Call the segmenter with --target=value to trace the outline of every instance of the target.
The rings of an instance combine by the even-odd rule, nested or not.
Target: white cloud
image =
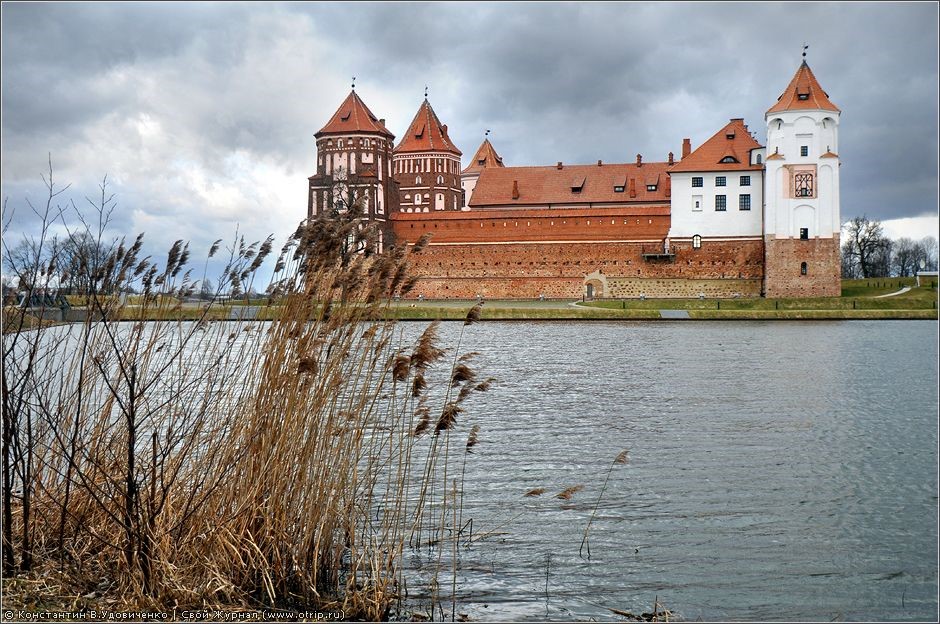
[[[895,239],[905,237],[915,240],[919,240],[928,236],[939,237],[938,230],[940,230],[940,217],[935,214],[933,215],[924,215],[916,217],[911,217],[885,220],[881,222],[885,234],[888,238]]]

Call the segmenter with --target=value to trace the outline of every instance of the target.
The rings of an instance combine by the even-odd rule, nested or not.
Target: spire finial
[[[807,55],[806,51],[808,48],[810,46],[804,43],[802,52],[802,56],[805,62],[805,60]]]
[[[424,91],[424,96],[426,100],[428,97],[428,86],[426,83]]]
[[[354,75],[352,78],[352,89],[354,92],[355,88],[355,84],[356,78]]]

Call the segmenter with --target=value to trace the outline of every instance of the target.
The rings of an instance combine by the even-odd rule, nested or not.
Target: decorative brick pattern
[[[642,291],[649,296],[690,297],[705,291],[707,296],[752,296],[759,293],[759,282],[763,274],[763,243],[759,240],[727,241],[706,241],[700,249],[692,250],[691,245],[672,246],[676,261],[649,261],[642,256],[650,244],[642,242],[617,242],[551,243],[522,242],[503,244],[431,244],[413,258],[412,271],[421,278],[408,297],[445,298],[470,298],[480,295],[490,298],[582,297],[585,276],[600,270],[623,294],[612,293],[608,296],[638,296]],[[727,285],[686,283],[690,280],[719,281],[730,280]],[[640,290],[634,283],[638,280],[659,280]]]

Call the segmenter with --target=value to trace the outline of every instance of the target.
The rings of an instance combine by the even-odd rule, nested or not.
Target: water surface
[[[480,323],[465,329],[460,350],[479,351],[478,368],[500,380],[489,393],[474,395],[461,422],[461,432],[480,424],[480,442],[467,464],[464,517],[474,517],[474,530],[495,533],[460,552],[457,611],[477,620],[616,619],[610,608],[638,613],[651,611],[655,599],[685,620],[936,620],[938,616],[937,323],[916,321],[774,322],[586,323]],[[595,503],[598,507],[590,532],[591,559],[578,551]],[[437,555],[411,550],[408,565],[421,570]],[[444,324],[441,336],[453,346],[463,325]],[[576,484],[585,487],[566,502],[554,495]],[[623,449],[629,449],[625,466],[611,462]],[[547,488],[541,497],[523,497],[528,490]],[[418,333],[424,324],[407,324],[405,334]],[[440,578],[449,593],[450,572]]]

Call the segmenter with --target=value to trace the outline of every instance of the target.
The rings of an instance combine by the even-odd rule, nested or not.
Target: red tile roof
[[[751,150],[762,147],[750,134],[742,119],[732,119],[727,125],[669,170],[675,172],[719,171],[724,170],[757,170],[762,169],[762,165],[751,165]],[[730,162],[721,162],[726,159]]]
[[[466,168],[460,173],[464,174],[478,172],[482,171],[485,167],[504,167],[502,159],[497,153],[488,139],[484,139],[483,143],[479,147]]]
[[[841,111],[829,99],[828,95],[822,88],[804,59],[791,81],[778,100],[767,112],[767,114],[790,110],[822,110]]]
[[[453,145],[447,133],[447,125],[443,126],[426,98],[419,108],[414,119],[398,145],[394,150],[395,153],[430,152],[445,152],[459,156],[463,153]]]
[[[385,126],[369,109],[353,89],[328,122],[315,136],[317,138],[329,134],[369,133],[380,134],[389,138],[395,137]]]
[[[526,167],[487,167],[482,170],[470,202],[470,207],[475,209],[502,206],[514,206],[551,205],[558,208],[564,205],[594,203],[669,202],[670,182],[666,172],[670,169],[667,163],[650,162],[639,166],[635,164],[565,165],[560,169],[556,166]],[[658,179],[656,190],[647,191],[647,182]],[[518,187],[518,198],[513,198],[514,187]],[[615,187],[623,187],[623,192],[615,192]]]

